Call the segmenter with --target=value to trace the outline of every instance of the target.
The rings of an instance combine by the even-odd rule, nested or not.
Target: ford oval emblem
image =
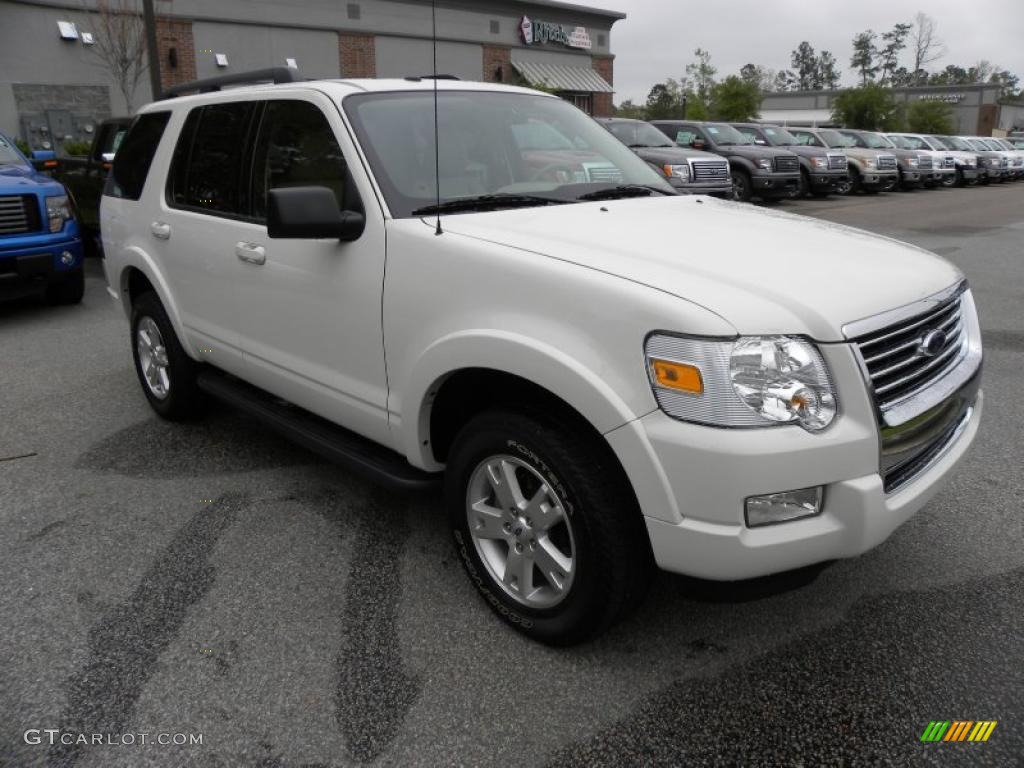
[[[923,357],[933,357],[939,353],[945,347],[947,340],[947,335],[943,330],[935,329],[925,334],[920,340],[918,346],[918,353]]]

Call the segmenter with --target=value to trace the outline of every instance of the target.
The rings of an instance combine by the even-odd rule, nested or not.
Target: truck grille
[[[692,164],[694,181],[698,182],[721,181],[726,181],[730,178],[729,169],[728,161],[693,161]]]
[[[877,157],[877,169],[881,171],[896,170],[897,168],[897,161],[895,156],[889,155],[881,155]]]
[[[597,164],[585,163],[584,165],[589,181],[594,182],[609,182],[618,183],[623,181],[622,171],[615,166],[610,164]]]
[[[859,337],[855,341],[870,378],[877,407],[883,409],[926,388],[958,363],[965,346],[966,334],[962,316],[961,297],[957,296],[929,312]],[[925,339],[930,340],[930,348],[924,349]]]
[[[893,493],[912,480],[931,465],[945,450],[952,441],[964,428],[971,415],[971,410],[967,409],[959,418],[948,425],[936,437],[932,438],[932,442],[917,454],[901,462],[886,468],[883,472],[883,487],[886,494]]]
[[[955,168],[955,158],[951,156],[946,156],[943,160],[942,167],[949,169]]]
[[[774,158],[774,169],[779,172],[799,172],[799,161],[797,157],[791,157],[779,156]]]
[[[21,195],[19,196],[0,196],[0,235],[22,234],[37,230],[40,225],[35,195]]]
[[[828,154],[828,166],[829,170],[846,170],[848,165],[846,156],[842,154]]]
[[[918,168],[921,170],[932,170],[933,166],[933,162],[931,156],[923,155],[918,157]]]

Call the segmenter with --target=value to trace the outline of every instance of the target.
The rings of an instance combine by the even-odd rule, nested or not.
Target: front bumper
[[[755,195],[764,198],[780,198],[790,196],[799,189],[799,173],[793,174],[755,174],[751,175],[752,190]]]
[[[812,191],[834,191],[839,185],[848,181],[848,174],[845,170],[838,172],[817,172],[809,174],[809,178]]]
[[[899,174],[896,170],[891,171],[861,170],[861,187],[870,190],[882,189],[898,182]]]
[[[83,257],[83,247],[76,228],[66,227],[63,232],[55,234],[41,234],[18,237],[16,245],[12,239],[6,242],[0,237],[0,290],[3,294],[20,293],[60,280],[68,273],[81,268]],[[66,251],[73,256],[71,263],[63,264],[61,257]]]
[[[836,381],[861,382],[861,390],[851,386],[839,391],[841,415],[828,429],[813,435],[794,425],[751,429],[721,429],[676,421],[658,410],[605,435],[623,464],[639,500],[657,564],[665,570],[707,579],[732,580],[757,577],[839,558],[857,556],[879,544],[935,495],[967,452],[976,435],[982,412],[983,396],[979,391],[963,427],[917,475],[887,495],[880,474],[879,422],[852,351],[840,344],[821,347]],[[746,497],[823,485],[823,510],[814,517],[764,527],[748,528],[743,518]]]
[[[678,183],[672,181],[672,186],[681,193],[695,195],[707,195],[731,199],[733,195],[732,181],[728,179],[723,182],[684,182],[680,180]]]

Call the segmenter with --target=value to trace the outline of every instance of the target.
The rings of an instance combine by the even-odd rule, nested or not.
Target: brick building
[[[157,36],[162,86],[215,75],[276,66],[297,66],[306,77],[390,77],[427,74],[432,71],[431,3],[427,0],[179,0],[166,4],[157,0]],[[436,0],[438,72],[468,80],[534,84],[557,93],[593,115],[612,114],[613,59],[610,29],[625,14],[552,0]],[[0,131],[28,140],[35,148],[58,148],[67,140],[88,140],[97,122],[113,114],[123,114],[153,99],[147,74],[142,74],[130,104],[95,53],[100,17],[82,8],[95,6],[95,0],[0,0]]]

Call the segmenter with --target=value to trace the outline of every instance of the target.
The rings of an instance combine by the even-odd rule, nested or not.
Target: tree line
[[[853,36],[850,66],[859,83],[854,95],[847,91],[836,98],[843,115],[856,115],[849,125],[877,118],[876,127],[906,127],[933,132],[950,122],[950,108],[941,102],[917,101],[904,110],[892,97],[890,88],[917,85],[963,85],[985,82],[1000,85],[1003,97],[1016,95],[1020,79],[1009,71],[982,59],[969,68],[952,64],[934,72],[928,68],[947,54],[945,46],[937,34],[935,20],[919,11],[912,22],[896,23],[891,30],[878,34],[869,29]],[[701,120],[743,121],[757,116],[764,93],[830,89],[839,89],[842,73],[831,50],[816,51],[809,41],[803,41],[790,53],[791,68],[779,71],[752,63],[745,64],[739,71],[720,80],[709,51],[698,47],[683,76],[653,85],[644,104],[623,101],[616,109],[617,116],[647,119],[687,118]]]

